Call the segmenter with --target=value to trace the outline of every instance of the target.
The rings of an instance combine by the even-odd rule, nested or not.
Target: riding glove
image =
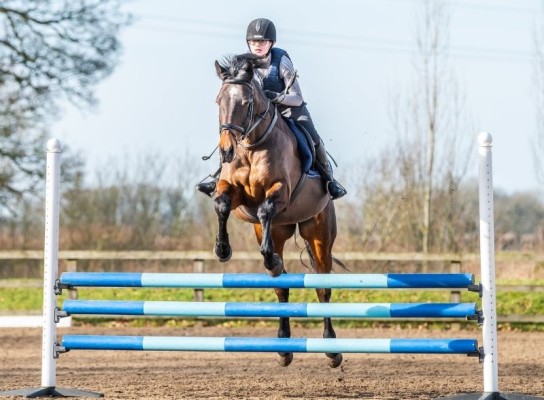
[[[264,93],[266,96],[268,98],[273,102],[279,98],[280,93],[273,91],[269,90],[265,90]]]

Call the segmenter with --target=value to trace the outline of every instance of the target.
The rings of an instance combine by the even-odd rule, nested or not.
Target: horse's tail
[[[312,269],[315,273],[316,269],[315,264],[315,259],[313,254],[310,248],[309,244],[305,239],[304,241],[305,245],[304,249],[307,253],[309,258]],[[350,271],[348,267],[340,260],[333,255],[332,254],[332,259],[335,264],[339,266],[346,271]],[[303,263],[303,265],[307,266]]]
[[[316,270],[315,262],[315,258],[310,248],[308,241],[304,240],[304,243],[305,245],[302,251],[307,250],[306,251],[306,252],[308,255],[310,262],[312,271],[315,272]],[[301,253],[301,260],[303,264],[307,269],[308,267],[302,260],[302,252]]]
[[[334,263],[338,265],[343,269],[346,271],[350,272],[350,269],[340,260],[333,255],[332,258]]]

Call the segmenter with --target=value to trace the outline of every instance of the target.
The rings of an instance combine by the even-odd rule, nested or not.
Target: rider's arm
[[[299,106],[304,102],[302,95],[301,90],[296,77],[294,77],[296,73],[293,65],[291,61],[287,56],[283,56],[280,62],[279,75],[283,80],[286,87],[292,82],[286,94],[281,94],[273,101],[282,105],[291,107],[294,106]]]

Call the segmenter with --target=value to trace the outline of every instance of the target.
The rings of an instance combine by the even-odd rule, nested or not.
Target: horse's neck
[[[274,128],[266,142],[258,148],[253,150],[246,150],[240,158],[240,164],[239,168],[244,168],[247,173],[247,179],[256,179],[262,181],[288,180],[292,186],[296,184],[301,174],[301,170],[300,161],[296,154],[296,143],[291,133],[284,130],[288,128],[286,124],[277,124]]]

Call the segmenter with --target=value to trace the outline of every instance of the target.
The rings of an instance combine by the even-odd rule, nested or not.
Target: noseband
[[[222,130],[236,131],[240,132],[241,136],[239,139],[235,137],[237,144],[241,145],[246,149],[254,147],[262,143],[271,131],[277,119],[277,108],[273,120],[264,135],[255,143],[248,145],[241,144],[241,141],[247,138],[249,134],[257,128],[266,117],[266,114],[269,112],[271,101],[267,98],[267,108],[261,113],[255,113],[255,102],[254,87],[250,82],[231,79],[223,81],[223,84],[232,84],[243,85],[251,89],[251,93],[249,99],[249,106],[247,116],[243,127],[229,122],[220,125],[219,128],[220,133]]]

